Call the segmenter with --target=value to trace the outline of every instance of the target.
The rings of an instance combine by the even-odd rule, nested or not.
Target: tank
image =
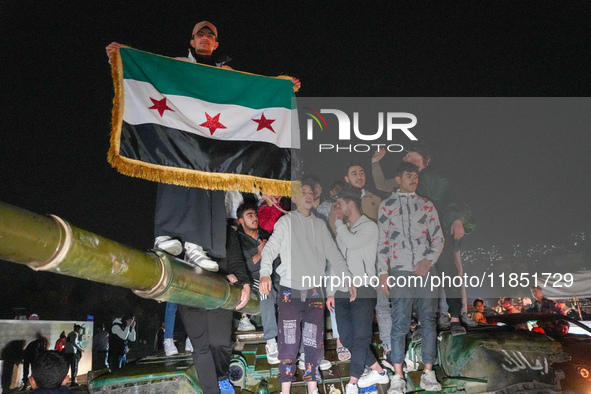
[[[138,296],[159,301],[166,301],[208,309],[224,308],[233,310],[240,302],[240,288],[231,285],[220,275],[189,266],[178,259],[160,251],[144,251],[132,248],[76,227],[56,216],[42,216],[0,201],[0,259],[28,266],[34,270],[51,272],[131,289]],[[543,335],[531,332],[515,332],[502,327],[487,326],[469,330],[467,335],[452,337],[447,330],[438,333],[438,363],[436,371],[445,393],[538,393],[553,394],[562,393],[560,380],[564,378],[552,365],[569,359],[561,345]],[[115,372],[95,371],[89,374],[88,390],[92,393],[202,393],[198,376],[189,353],[166,358],[162,352],[138,360]],[[267,364],[263,335],[249,334],[238,338],[238,346],[231,365],[230,378],[234,385],[246,392],[272,393],[280,390],[280,384],[277,380],[278,367]],[[321,371],[322,381],[319,386],[320,393],[336,393],[335,388],[344,393],[349,377],[349,361],[338,361],[334,339],[326,340],[325,357],[333,363],[329,370]],[[406,357],[408,389],[419,390],[420,371],[422,367],[420,344],[410,341]],[[242,311],[251,314],[259,314],[258,294],[252,293],[251,298]],[[301,381],[302,371],[298,371],[292,391],[304,393],[306,383]],[[372,346],[378,356],[382,356],[381,344],[375,332]],[[378,385],[375,389],[376,393],[385,394],[389,385]]]

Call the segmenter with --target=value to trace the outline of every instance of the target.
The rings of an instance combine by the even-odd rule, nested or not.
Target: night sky
[[[2,38],[2,133],[0,148],[0,200],[40,213],[53,213],[79,227],[143,250],[153,246],[153,218],[156,184],[121,175],[107,163],[113,88],[104,47],[113,41],[165,56],[186,56],[192,28],[197,21],[209,20],[218,26],[221,52],[231,55],[234,69],[272,76],[282,74],[297,76],[302,82],[301,97],[586,97],[591,94],[591,23],[589,2],[505,1],[426,3],[397,2],[275,1],[242,2],[156,1],[53,1],[7,0],[0,2],[0,34]],[[513,126],[495,129],[446,131],[444,138],[436,129],[425,132],[423,140],[436,147],[434,163],[472,209],[479,229],[464,242],[467,247],[549,242],[573,232],[589,232],[591,179],[587,167],[591,137],[588,123],[572,125],[557,112],[556,122],[542,128],[520,127],[519,113],[515,113]],[[97,311],[77,311],[66,297],[60,297],[57,286],[84,300],[84,292],[102,293],[104,288],[136,302],[136,296],[101,285],[88,286],[86,282],[60,278],[2,262],[0,318],[11,318],[11,307],[22,306],[61,319],[82,318]],[[53,290],[56,302],[71,305],[60,310],[43,304],[36,295]],[[384,160],[393,166],[402,156],[391,155]],[[587,114],[591,108],[588,103],[579,110]],[[320,175],[327,184],[331,175]],[[362,158],[369,163],[370,153]]]

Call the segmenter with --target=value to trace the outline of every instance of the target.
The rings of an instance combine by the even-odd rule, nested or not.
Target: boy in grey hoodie
[[[317,384],[320,379],[318,365],[324,354],[323,344],[324,326],[324,296],[321,281],[325,276],[326,260],[333,266],[333,271],[342,278],[352,278],[347,265],[330,234],[325,223],[310,212],[313,202],[314,181],[302,181],[301,195],[293,197],[298,209],[282,217],[277,222],[273,233],[262,251],[259,289],[264,294],[268,294],[271,290],[272,283],[271,279],[273,259],[281,254],[281,265],[276,269],[281,278],[278,302],[278,342],[280,363],[278,380],[282,383],[282,393],[288,394],[295,378],[297,354],[302,340],[306,354],[304,380],[308,382],[308,390],[310,394],[317,392]],[[350,286],[351,300],[355,299],[356,289]]]

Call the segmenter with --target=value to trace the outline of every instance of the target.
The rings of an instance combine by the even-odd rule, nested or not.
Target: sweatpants
[[[267,340],[275,339],[278,335],[277,318],[276,305],[277,307],[277,289],[274,283],[268,296],[260,293],[260,313],[263,329],[264,339]],[[257,278],[254,286],[258,292],[259,283]]]
[[[373,296],[367,294],[360,295],[352,302],[348,301],[350,296],[348,292],[337,291],[335,295],[335,312],[339,331],[340,341],[351,353],[350,365],[349,369],[351,377],[359,378],[363,374],[365,367],[373,365],[377,360],[370,348],[373,338],[373,316],[376,303],[376,293],[374,289],[369,289],[363,288],[366,292],[373,291]],[[358,292],[363,289],[359,288]]]
[[[324,307],[325,301],[322,289],[318,288],[306,290],[298,290],[280,286],[278,297],[278,345],[280,364],[278,382],[293,382],[295,379],[297,356],[302,341],[305,354],[305,370],[303,378],[305,382],[321,380],[318,366],[324,355]]]
[[[233,311],[224,309],[208,310],[186,306],[178,304],[178,309],[186,331],[194,350],[192,354],[194,363],[204,394],[220,394],[218,380],[224,380],[228,378],[229,366],[233,348],[232,338]]]

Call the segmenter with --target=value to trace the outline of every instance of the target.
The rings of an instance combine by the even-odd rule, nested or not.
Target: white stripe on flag
[[[203,137],[221,140],[244,141],[257,141],[268,142],[282,148],[299,148],[299,129],[292,143],[292,117],[295,117],[294,123],[297,127],[297,111],[284,108],[277,108],[253,109],[236,105],[216,104],[189,97],[172,95],[163,95],[159,92],[149,83],[124,79],[124,110],[123,121],[133,125],[153,123],[195,134]],[[207,121],[205,112],[212,118],[220,113],[219,122],[227,128],[217,128],[212,136],[209,128],[200,125]],[[165,110],[162,117],[157,109],[148,109],[154,105],[151,99],[161,100],[166,96],[166,105],[174,111]],[[261,119],[262,113],[266,119],[275,120],[270,125],[275,132],[267,128],[263,128],[257,131],[259,124],[251,119]]]

